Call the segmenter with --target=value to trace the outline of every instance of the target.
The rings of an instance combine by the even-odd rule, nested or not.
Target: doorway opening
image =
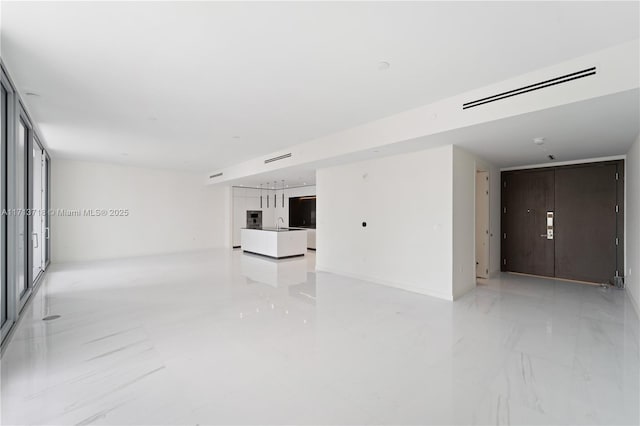
[[[475,216],[476,220],[475,227],[475,246],[476,268],[476,278],[489,278],[489,248],[490,236],[489,232],[490,216],[489,172],[478,170],[476,174]]]
[[[38,281],[45,269],[48,263],[49,228],[48,221],[49,198],[48,183],[48,156],[36,136],[33,140],[32,155],[31,204],[33,207],[34,213],[31,217],[32,254],[31,259],[32,265],[32,272],[31,277],[34,284]]]

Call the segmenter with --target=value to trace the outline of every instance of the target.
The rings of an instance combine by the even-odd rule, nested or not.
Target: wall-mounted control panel
[[[548,240],[552,240],[554,237],[554,212],[549,210],[546,214],[546,229],[547,231],[546,236]]]

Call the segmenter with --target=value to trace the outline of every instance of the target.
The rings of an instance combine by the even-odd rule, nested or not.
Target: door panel
[[[503,270],[545,276],[554,276],[554,240],[546,238],[546,213],[554,210],[554,170],[543,169],[539,170],[503,173]]]
[[[616,270],[616,209],[617,199],[616,164],[609,164],[556,169],[555,191],[556,207],[556,251],[555,276],[561,278],[606,283],[614,277]]]
[[[623,160],[606,162],[575,165],[541,169],[503,172],[502,202],[503,206],[502,223],[503,238],[502,243],[503,271],[516,272],[598,283],[610,283],[618,271],[624,271],[623,236],[624,182],[621,178],[624,170]],[[547,239],[546,212],[553,212],[553,239]]]

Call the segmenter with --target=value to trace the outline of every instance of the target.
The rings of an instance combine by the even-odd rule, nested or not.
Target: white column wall
[[[452,266],[453,146],[447,146],[429,150],[321,169],[317,173],[317,270],[346,275],[445,299],[452,299]],[[362,227],[362,222],[367,222],[367,227]]]
[[[490,240],[489,245],[489,269],[490,275],[496,275],[500,270],[500,172],[495,166],[467,151],[454,146],[453,153],[453,296],[455,300],[474,288],[476,284],[475,263],[476,259],[475,246],[475,220],[476,216],[475,207],[476,183],[475,179],[477,171],[489,171],[490,188],[489,223]]]
[[[363,279],[449,300],[460,297],[475,287],[475,177],[477,169],[488,171],[490,175],[490,231],[491,235],[489,259],[491,274],[499,271],[500,184],[499,169],[459,147],[447,146],[418,152],[388,157],[317,170],[318,213],[317,246],[317,269]],[[367,227],[362,227],[362,221],[367,221]]]
[[[460,148],[453,146],[453,250],[452,293],[454,300],[474,288],[476,284],[475,261],[475,224],[476,162],[474,156]]]
[[[627,155],[626,168],[626,209],[625,213],[626,227],[626,258],[625,265],[626,273],[625,284],[626,290],[630,298],[639,318],[640,316],[640,134],[639,134]]]

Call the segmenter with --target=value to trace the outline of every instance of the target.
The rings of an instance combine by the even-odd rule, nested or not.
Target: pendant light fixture
[[[285,182],[283,178],[282,183],[282,208],[286,207],[285,206]]]
[[[276,193],[277,181],[274,181],[273,190],[274,188],[274,210],[277,206],[277,202],[276,197],[277,197]]]
[[[268,192],[267,193],[266,198],[267,202],[266,205],[267,203],[266,207],[269,208],[269,197]],[[267,190],[268,191],[269,187],[268,189],[269,184],[267,182],[266,186],[267,184],[267,188],[266,188]]]
[[[262,210],[263,206],[262,189],[262,184],[260,184],[260,207]]]

